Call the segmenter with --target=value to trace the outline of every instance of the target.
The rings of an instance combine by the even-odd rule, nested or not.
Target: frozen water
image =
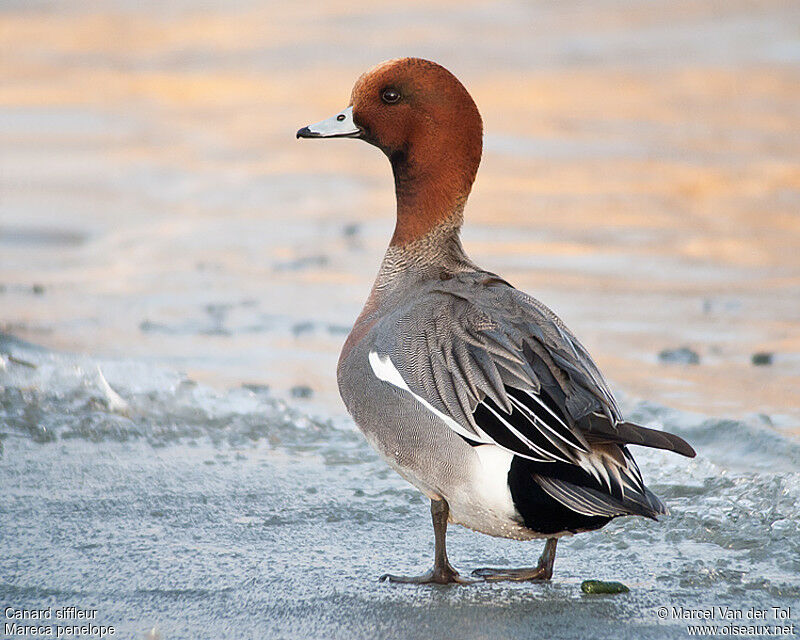
[[[256,387],[217,392],[175,373],[140,364],[61,355],[6,337],[0,340],[0,417],[3,450],[0,468],[0,603],[29,608],[72,606],[98,610],[97,623],[115,626],[122,637],[143,638],[154,628],[162,638],[487,638],[658,638],[686,636],[686,621],[658,619],[658,606],[750,608],[797,605],[800,594],[800,443],[762,421],[713,420],[641,403],[628,409],[630,417],[660,424],[692,441],[700,454],[692,461],[655,451],[635,450],[649,485],[664,499],[673,513],[658,523],[632,518],[615,521],[602,530],[562,541],[551,584],[482,584],[466,587],[398,586],[376,581],[382,572],[421,572],[431,563],[432,537],[425,499],[381,463],[349,423],[307,417]],[[480,566],[520,566],[535,563],[542,545],[494,539],[457,528],[450,528],[449,545],[453,562],[464,572]],[[629,595],[587,596],[579,590],[582,579],[620,580],[631,588]]]

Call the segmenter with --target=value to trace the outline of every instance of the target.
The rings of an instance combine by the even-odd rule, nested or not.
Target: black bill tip
[[[314,133],[306,126],[298,130],[296,134],[296,138],[309,138],[316,137]]]

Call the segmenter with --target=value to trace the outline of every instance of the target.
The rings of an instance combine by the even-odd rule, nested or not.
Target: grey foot
[[[473,570],[472,575],[489,582],[498,581],[544,581],[549,580],[552,576],[557,543],[557,538],[548,538],[543,552],[536,567],[515,569],[497,568],[485,568]]]
[[[535,567],[531,568],[510,569],[500,568],[482,568],[472,571],[471,575],[488,582],[501,581],[545,581],[550,579],[552,575],[552,570],[548,571],[547,567]]]
[[[395,583],[416,584],[473,584],[479,581],[463,577],[455,570],[450,567],[444,570],[433,569],[419,576],[401,576],[390,574],[385,574],[380,577],[380,582],[387,581]]]

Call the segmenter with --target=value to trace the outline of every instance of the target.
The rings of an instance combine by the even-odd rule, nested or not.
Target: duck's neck
[[[396,226],[389,247],[406,247],[410,249],[429,235],[434,240],[450,245],[452,238],[457,239],[463,219],[463,209],[470,192],[480,160],[480,150],[476,158],[466,154],[453,153],[452,149],[443,148],[439,145],[424,144],[406,151],[393,153],[390,157],[394,177],[397,207]]]
[[[394,175],[397,207],[396,226],[375,284],[375,289],[391,288],[395,281],[401,286],[409,281],[441,276],[474,267],[463,251],[459,236],[463,220],[463,211],[475,177],[480,159],[480,147],[477,154],[448,148],[439,141],[428,139],[425,144],[415,144],[407,151],[394,153],[389,155]]]

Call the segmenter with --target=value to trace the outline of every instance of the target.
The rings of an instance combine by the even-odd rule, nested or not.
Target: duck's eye
[[[392,104],[397,103],[400,99],[400,93],[394,89],[388,88],[383,90],[381,97],[382,101],[387,104]]]

